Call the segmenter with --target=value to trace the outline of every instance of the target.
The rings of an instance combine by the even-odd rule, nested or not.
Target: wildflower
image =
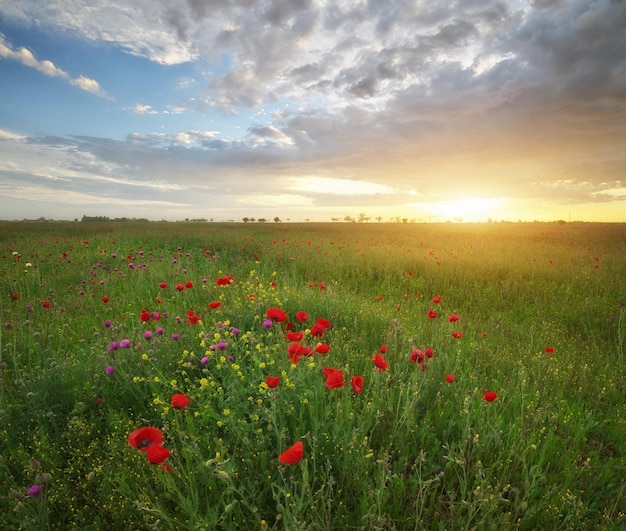
[[[40,485],[36,484],[28,488],[27,491],[28,495],[32,497],[37,497],[41,496],[42,493],[42,489]]]
[[[303,457],[304,450],[302,441],[298,441],[279,456],[279,461],[284,464],[295,464],[299,462]]]
[[[219,286],[226,286],[234,282],[234,278],[232,277],[227,276],[219,278],[218,278],[215,283]]]
[[[43,308],[50,308],[50,302],[46,300],[45,302],[44,300],[42,304]]]
[[[163,327],[158,327],[155,331],[156,334],[159,335],[163,335],[165,330],[164,329]]]
[[[297,342],[299,342],[303,340],[304,336],[305,335],[301,332],[288,332],[285,336],[288,341]]]
[[[462,338],[462,332],[453,332],[452,335],[453,338],[457,339]]]
[[[452,314],[448,317],[448,321],[452,323],[457,322],[459,321],[460,317],[456,314]]]
[[[106,328],[110,328],[112,325],[112,321],[110,320],[106,320],[103,322],[103,326]]]
[[[414,349],[411,353],[411,360],[415,363],[420,364],[424,361],[425,357],[423,352],[419,349]]]
[[[387,347],[386,345],[382,345],[379,347],[379,351],[383,354],[385,354],[387,351]]]
[[[185,287],[183,284],[179,283],[176,284],[176,289],[180,292],[184,291]]]
[[[204,365],[208,364],[209,360],[210,359],[206,356],[204,356],[200,361],[201,364]]]
[[[116,341],[114,341],[110,343],[109,342],[108,349],[111,352],[118,350],[120,346]]]
[[[309,316],[307,313],[303,311],[300,311],[296,313],[296,320],[301,323],[306,321],[307,320]]]
[[[287,319],[287,315],[282,309],[278,308],[271,308],[266,311],[266,316],[273,321],[281,322],[285,322]]]
[[[131,341],[128,339],[123,339],[120,343],[119,347],[120,346],[122,348],[130,348],[131,344]]]
[[[171,452],[166,448],[162,446],[151,446],[147,448],[146,454],[147,452],[148,461],[152,464],[160,464],[167,460]]]
[[[316,346],[315,351],[320,354],[326,354],[329,352],[330,348],[330,346],[326,344],[322,343],[321,343]]]
[[[226,349],[228,345],[226,342],[222,341],[221,341],[217,343],[216,347],[220,350],[224,350]]]
[[[159,284],[159,288],[163,289],[167,288],[167,283],[165,282],[160,282]]]
[[[434,354],[434,350],[430,347],[428,347],[425,349],[425,353],[426,355],[429,359],[433,357]]]
[[[455,379],[454,375],[452,374],[447,374],[445,377],[446,382],[451,383],[453,383]]]
[[[372,360],[374,364],[378,369],[378,372],[386,371],[388,366],[388,363],[384,357],[381,353],[376,353],[373,358]]]
[[[173,335],[172,333],[171,339],[175,341],[177,341],[180,337],[180,335],[176,333],[174,333]]]
[[[106,304],[107,303],[109,302],[109,298],[107,297],[102,297],[101,301]]]
[[[491,402],[497,399],[497,395],[498,396],[496,392],[491,391],[489,392],[485,392],[483,395],[484,400]]]
[[[549,346],[545,348],[545,352],[549,354],[551,354],[555,352],[555,351],[554,347]]]
[[[151,340],[153,336],[153,332],[149,330],[146,330],[143,335],[143,337],[147,340]]]
[[[128,441],[131,446],[145,452],[148,448],[155,445],[161,445],[163,441],[162,432],[158,428],[150,427],[143,427],[131,432],[128,437]]]
[[[222,303],[218,301],[216,301],[208,303],[208,307],[212,309],[214,309],[219,308],[222,304]]]
[[[140,320],[143,322],[147,322],[150,320],[151,316],[150,312],[144,309],[142,309],[140,313]]]
[[[429,309],[427,314],[429,319],[434,319],[437,317],[437,313],[433,309]]]
[[[187,281],[185,285],[185,287],[189,289],[193,288],[193,285],[191,281]]]
[[[339,369],[331,369],[331,371],[327,371],[325,368],[325,374],[327,374],[325,385],[328,389],[332,389],[339,388],[343,387],[345,384],[342,371]]]
[[[171,396],[171,404],[174,409],[182,409],[189,405],[190,400],[185,394],[177,393]]]
[[[441,298],[439,296],[435,296],[432,298],[432,302],[436,304],[440,302],[441,302]]]
[[[267,376],[265,382],[269,388],[276,388],[280,381],[280,377],[274,376]]]
[[[115,371],[115,367],[111,366],[107,366],[105,370],[105,373],[108,375],[112,375]]]
[[[362,376],[353,376],[351,379],[351,385],[352,389],[355,394],[360,394],[363,390],[364,380]]]
[[[264,328],[271,328],[273,324],[273,322],[271,320],[267,319],[268,320],[264,320],[262,324]]]
[[[13,293],[12,296],[12,300],[17,301],[15,300],[19,300],[20,296],[18,293]]]

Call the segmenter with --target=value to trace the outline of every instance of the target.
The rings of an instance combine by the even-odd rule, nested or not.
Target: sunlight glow
[[[444,220],[471,222],[486,221],[490,218],[497,218],[501,216],[503,204],[507,199],[501,198],[466,198],[454,200],[432,203],[433,214]]]

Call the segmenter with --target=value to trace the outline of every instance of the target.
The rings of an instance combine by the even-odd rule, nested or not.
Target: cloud
[[[4,35],[0,33],[0,57],[7,59],[14,59],[29,67],[33,68],[48,76],[61,78],[67,81],[72,85],[76,86],[82,90],[89,92],[103,98],[110,99],[110,97],[100,86],[97,81],[82,75],[76,78],[72,78],[68,73],[54,65],[54,63],[48,60],[37,60],[31,51],[24,47],[15,50],[7,43]]]

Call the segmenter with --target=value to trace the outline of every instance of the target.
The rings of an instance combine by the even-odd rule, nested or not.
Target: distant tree
[[[364,213],[359,213],[358,218],[358,222],[360,223],[365,222],[370,220],[371,218]]]
[[[267,220],[264,218],[260,218],[256,221],[258,221],[258,223],[265,223]]]
[[[276,217],[275,216],[273,220],[275,223],[279,223],[281,221],[279,217],[277,216]]]
[[[375,219],[380,223],[382,219],[382,215],[381,217],[380,215],[375,218]]]
[[[341,218],[337,217],[331,217],[332,222],[337,222],[341,220]]]
[[[347,215],[342,219],[347,222],[355,222],[356,220],[352,216],[348,215]]]
[[[251,219],[247,217],[243,217],[242,220],[244,223],[248,223],[250,220]]]
[[[406,223],[408,222],[408,218],[402,218],[402,223]]]

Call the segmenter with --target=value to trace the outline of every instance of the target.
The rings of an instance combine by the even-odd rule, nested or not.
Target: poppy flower
[[[154,445],[147,448],[147,453],[148,461],[152,464],[158,464],[162,463],[167,460],[170,454],[170,450],[162,446],[158,445]]]
[[[12,296],[12,300],[18,300],[20,299],[20,295],[17,293],[13,293]]]
[[[379,349],[380,352],[384,354],[385,353],[387,352],[387,346],[385,345],[381,345]]]
[[[266,311],[266,316],[273,321],[281,322],[285,322],[287,319],[287,315],[282,309],[278,308],[271,308]]]
[[[427,314],[429,319],[434,319],[437,317],[437,313],[433,309],[429,309]]]
[[[428,347],[425,349],[425,353],[426,355],[429,359],[433,357],[434,354],[434,350],[430,347]]]
[[[288,332],[285,336],[288,341],[297,342],[299,342],[303,340],[304,336],[305,335],[301,332]]]
[[[446,382],[451,383],[453,383],[455,379],[454,375],[450,374],[449,374],[445,376],[445,378]]]
[[[330,321],[326,319],[322,318],[318,318],[316,321],[316,324],[318,324],[326,329],[326,328],[330,328],[332,326]]]
[[[186,288],[190,289],[194,286],[193,285],[191,281],[187,281],[185,285]]]
[[[411,360],[415,363],[421,364],[424,361],[425,357],[423,352],[419,349],[414,349],[411,353]]]
[[[143,322],[147,322],[150,320],[151,316],[150,312],[144,309],[142,309],[140,313],[140,320]]]
[[[453,338],[457,339],[462,338],[462,332],[453,332],[452,335]]]
[[[330,346],[326,344],[322,343],[321,343],[316,346],[315,351],[320,354],[326,354],[329,352],[330,348]]]
[[[545,352],[549,354],[551,354],[555,352],[555,351],[554,347],[551,347],[549,346],[545,348]]]
[[[233,277],[225,276],[226,277],[221,277],[216,280],[216,285],[221,286],[226,286],[234,282],[234,278]]]
[[[498,396],[496,392],[490,391],[492,392],[485,392],[483,395],[484,400],[491,402],[497,399],[497,395]]]
[[[363,390],[364,380],[362,376],[353,376],[351,379],[351,385],[352,389],[355,394],[360,394]]]
[[[167,288],[167,283],[165,282],[160,282],[159,284],[159,288],[163,289]]]
[[[452,314],[448,317],[448,321],[452,323],[454,322],[458,322],[460,318],[457,314]]]
[[[128,443],[133,447],[141,451],[145,451],[152,446],[160,446],[163,441],[162,431],[157,428],[151,427],[143,427],[131,432],[128,437]]]
[[[339,369],[332,369],[332,372],[328,371],[326,379],[325,386],[329,389],[342,388],[345,384],[343,377],[343,372]],[[325,368],[325,373],[327,372]]]
[[[301,323],[306,321],[307,320],[309,316],[308,313],[307,313],[303,311],[300,311],[296,313],[296,320]]]
[[[438,296],[434,296],[432,299],[432,302],[436,304],[440,302],[441,300],[442,299]]]
[[[48,301],[43,301],[42,306],[45,308],[50,308],[50,302]]]
[[[180,292],[184,291],[185,287],[183,284],[179,283],[176,284],[176,289]]]
[[[280,381],[280,377],[274,376],[267,376],[265,382],[269,388],[273,388],[277,387]]]
[[[101,301],[104,303],[108,303],[109,302],[109,298],[107,297],[102,297]]]
[[[309,356],[313,353],[313,349],[309,347],[302,345],[298,343],[291,343],[288,348],[288,352],[289,356],[293,363],[298,363],[300,356]]]
[[[221,306],[222,303],[218,301],[216,301],[208,303],[208,307],[212,309],[215,309]]]
[[[284,464],[295,464],[299,462],[303,457],[304,449],[302,441],[298,441],[279,456],[279,461]]]
[[[182,409],[189,405],[190,400],[185,394],[177,393],[171,396],[171,404],[174,409]]]
[[[388,363],[384,357],[381,353],[376,353],[373,358],[372,360],[374,364],[378,369],[378,372],[386,371],[387,367],[388,367]]]

